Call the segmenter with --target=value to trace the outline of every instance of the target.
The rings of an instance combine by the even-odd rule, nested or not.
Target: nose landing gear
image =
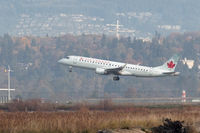
[[[69,66],[69,72],[72,72],[72,66]]]
[[[113,80],[116,81],[120,80],[119,76],[115,76],[114,75]]]

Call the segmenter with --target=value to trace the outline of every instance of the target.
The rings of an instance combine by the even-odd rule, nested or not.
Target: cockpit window
[[[67,56],[66,59],[69,59],[69,56]]]

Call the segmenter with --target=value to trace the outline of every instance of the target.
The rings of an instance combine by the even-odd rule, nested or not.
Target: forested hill
[[[85,35],[83,34],[79,36],[67,35],[60,37],[17,37],[13,37],[6,34],[0,38],[0,63],[1,69],[0,83],[1,87],[7,87],[7,76],[3,69],[10,65],[13,70],[11,74],[12,81],[11,86],[16,88],[17,90],[15,94],[23,97],[24,98],[45,98],[55,100],[65,100],[85,98],[93,98],[105,96],[108,97],[179,97],[184,88],[187,92],[187,96],[200,96],[200,90],[199,71],[198,67],[200,64],[200,32],[193,33],[184,33],[186,34],[173,33],[165,38],[157,34],[152,40],[152,42],[144,42],[138,39],[124,38],[118,39],[104,35]],[[68,73],[67,68],[57,63],[57,60],[67,55],[77,55],[107,59],[124,62],[152,66],[162,65],[165,61],[175,53],[181,54],[181,60],[185,58],[190,59],[195,61],[193,68],[190,69],[180,61],[176,71],[181,71],[181,75],[177,77],[151,78],[121,77],[121,81],[117,82],[112,80],[112,76],[105,76],[97,75],[91,71],[75,68],[73,73]]]

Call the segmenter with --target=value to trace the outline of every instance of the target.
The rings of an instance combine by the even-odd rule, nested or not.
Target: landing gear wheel
[[[115,76],[114,75],[113,80],[116,81],[120,80],[119,76]]]
[[[69,66],[69,72],[72,72],[72,66]]]

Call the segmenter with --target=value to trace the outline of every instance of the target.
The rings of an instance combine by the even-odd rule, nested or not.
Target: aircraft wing
[[[105,68],[105,71],[109,74],[113,74],[118,75],[120,71],[124,69],[125,68],[127,64],[123,64],[125,65],[115,68]]]

